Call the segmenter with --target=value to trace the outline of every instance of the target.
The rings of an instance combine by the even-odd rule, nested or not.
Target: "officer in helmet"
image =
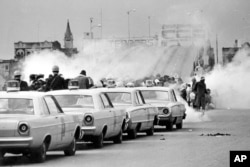
[[[28,85],[26,81],[21,80],[21,72],[19,70],[15,70],[17,71],[14,71],[14,80],[17,80],[20,84],[20,91],[28,91],[29,89]]]
[[[59,67],[56,65],[52,67],[52,69],[53,75],[49,78],[48,79],[46,84],[45,91],[58,90],[65,89],[65,82],[63,77],[61,77],[61,75],[59,73]]]

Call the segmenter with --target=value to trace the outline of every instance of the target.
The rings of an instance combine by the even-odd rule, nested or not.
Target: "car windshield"
[[[149,90],[143,90],[141,91],[144,98],[145,102],[153,101],[157,100],[162,101],[170,101],[169,92],[167,91],[150,90]]]
[[[0,98],[0,114],[25,114],[32,115],[34,114],[34,110],[33,101],[32,99],[16,98]]]
[[[56,95],[55,97],[59,104],[62,108],[94,108],[94,105],[92,96],[88,95]]]
[[[109,97],[111,101],[114,106],[123,105],[132,105],[131,94],[126,92],[108,92],[107,94]]]

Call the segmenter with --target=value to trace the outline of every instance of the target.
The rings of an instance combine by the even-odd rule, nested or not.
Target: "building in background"
[[[4,85],[5,81],[12,79],[14,77],[11,74],[15,73],[14,72],[18,67],[18,61],[13,59],[9,60],[0,60],[0,89],[1,91]]]
[[[64,40],[64,48],[62,48],[60,43],[57,41],[51,42],[47,41],[41,42],[24,42],[20,41],[16,43],[14,43],[15,54],[14,58],[18,60],[22,60],[26,58],[25,57],[35,52],[39,52],[45,50],[51,50],[49,51],[57,50],[62,52],[66,55],[70,57],[73,55],[78,53],[77,48],[74,48],[73,43],[73,35],[70,28],[69,22],[68,20],[67,25]]]
[[[73,35],[71,31],[69,22],[68,20],[64,39],[64,48],[62,48],[60,43],[57,41],[49,42],[51,41],[37,42],[23,42],[21,41],[14,43],[14,59],[6,60],[0,60],[0,90],[2,90],[3,85],[5,81],[11,79],[13,76],[14,71],[18,69],[21,69],[21,62],[26,59],[25,58],[33,53],[38,52],[40,52],[44,50],[48,50],[52,51],[55,50],[63,52],[66,56],[70,57],[78,53],[78,52],[77,48],[74,48],[73,41]]]
[[[181,24],[163,24],[162,27],[160,38],[160,40],[161,46],[165,46],[178,45],[184,46],[202,43],[206,41],[208,39],[208,35],[206,30],[204,26],[202,25]]]
[[[67,22],[67,26],[64,38],[64,48],[60,48],[59,50],[65,53],[65,55],[69,56],[70,58],[73,55],[78,53],[77,48],[74,48],[73,41],[73,35],[71,31],[69,21]]]

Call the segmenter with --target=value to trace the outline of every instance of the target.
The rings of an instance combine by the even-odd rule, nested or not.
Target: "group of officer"
[[[14,80],[19,81],[20,91],[27,91],[31,90],[36,91],[49,91],[56,90],[67,89],[68,87],[68,83],[70,79],[64,79],[60,73],[59,72],[59,67],[56,65],[52,67],[52,73],[54,74],[50,74],[49,77],[44,80],[43,81],[44,75],[42,74],[32,74],[29,76],[30,82],[30,84],[23,80],[21,80],[21,72],[17,70],[17,71],[14,72]],[[77,80],[79,84],[79,89],[87,89],[91,88],[94,84],[92,77],[86,76],[86,71],[84,70],[83,69],[80,73],[74,80]]]

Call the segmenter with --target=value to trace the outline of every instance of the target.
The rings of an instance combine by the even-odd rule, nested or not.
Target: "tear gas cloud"
[[[58,65],[60,69],[60,73],[63,74],[64,78],[73,78],[79,75],[80,71],[85,68],[88,76],[90,76],[96,81],[102,78],[112,77],[120,81],[131,81],[158,74],[172,76],[177,74],[185,80],[185,78],[189,79],[193,66],[194,60],[199,48],[192,46],[186,47],[174,46],[166,48],[162,47],[149,47],[139,46],[123,49],[117,49],[113,47],[108,43],[103,42],[96,44],[90,44],[84,47],[84,50],[80,51],[80,53],[71,58],[66,57],[63,53],[56,51],[43,51],[39,53],[35,53],[26,58],[23,64],[23,71],[26,81],[30,74],[44,74],[46,78],[50,73],[51,75],[53,65]],[[193,122],[201,121],[199,114],[195,113],[194,110],[186,105],[188,115],[186,121]]]
[[[85,68],[88,76],[90,76],[96,81],[102,78],[112,77],[118,80],[133,80],[140,79],[144,77],[158,74],[165,75],[172,75],[177,74],[183,77],[190,76],[192,69],[192,64],[194,60],[193,56],[196,51],[194,47],[179,47],[175,46],[170,48],[150,47],[139,46],[125,49],[116,49],[108,43],[104,42],[96,44],[89,44],[78,54],[71,58],[67,57],[62,53],[57,51],[43,51],[39,53],[35,53],[26,58],[23,64],[23,71],[26,81],[30,74],[45,74],[45,77],[51,74],[53,65],[58,65],[60,69],[60,73],[63,74],[64,78],[73,78],[79,75],[80,71]]]
[[[206,76],[207,87],[211,89],[211,93],[213,97],[216,108],[234,108],[245,109],[250,107],[250,97],[249,95],[250,89],[249,85],[250,81],[250,74],[249,76],[250,68],[250,49],[244,48],[237,53],[231,63],[224,67],[220,66],[216,66],[214,70],[210,74]]]

